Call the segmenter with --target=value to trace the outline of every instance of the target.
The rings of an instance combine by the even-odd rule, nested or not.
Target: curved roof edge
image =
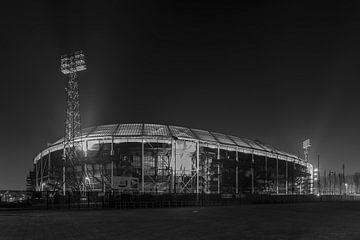
[[[251,150],[259,151],[291,158],[306,163],[304,160],[293,154],[287,153],[264,143],[258,140],[251,140],[230,135],[202,130],[170,125],[154,124],[148,124],[136,123],[132,124],[126,123],[128,124],[112,124],[95,126],[83,129],[81,135],[78,139],[86,139],[108,137],[156,137],[176,139],[185,139],[194,140],[211,144],[234,147],[234,146]],[[42,153],[45,153],[47,149],[51,148],[54,149],[61,149],[63,141],[63,138],[61,138],[42,151],[35,157],[34,162],[41,157]]]

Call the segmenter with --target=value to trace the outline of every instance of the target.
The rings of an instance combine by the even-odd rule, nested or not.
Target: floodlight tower
[[[80,190],[82,181],[77,176],[85,175],[78,172],[75,168],[76,165],[81,166],[79,159],[76,153],[76,149],[81,149],[81,141],[75,142],[75,138],[81,136],[81,122],[80,113],[79,90],[77,76],[77,72],[86,70],[85,58],[82,51],[75,51],[73,53],[61,56],[61,72],[64,74],[69,76],[66,89],[66,112],[64,144],[64,156],[63,154],[64,162],[62,183],[63,192],[65,195],[66,187],[76,191]],[[71,174],[65,175],[67,168],[71,169]],[[80,171],[83,173],[82,167]]]
[[[305,160],[307,163],[309,160],[309,154],[311,145],[310,143],[310,139],[305,139],[307,140],[303,141],[303,145]]]
[[[309,154],[311,145],[310,140],[311,139],[306,139],[303,143],[304,155],[306,163],[309,163]],[[313,169],[310,173],[310,193],[313,193],[313,189],[314,187],[313,182],[314,178],[314,174]]]

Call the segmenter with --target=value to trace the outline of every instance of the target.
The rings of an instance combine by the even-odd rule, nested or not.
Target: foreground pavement
[[[60,211],[32,210],[0,211],[0,240],[15,240],[22,239],[26,240],[91,239],[172,239],[267,239],[360,239],[360,202],[337,202],[335,203],[269,204],[220,207],[192,208],[143,209],[121,210],[68,210]]]

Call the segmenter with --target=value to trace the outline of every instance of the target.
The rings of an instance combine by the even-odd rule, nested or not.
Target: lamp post
[[[348,191],[348,185],[349,184],[345,183],[345,195],[347,195]]]
[[[320,185],[314,183],[318,183],[320,180],[318,175],[319,173],[319,169],[317,168],[316,167],[313,171],[313,182],[314,180],[313,184],[316,186],[316,190],[315,192],[319,197],[320,193],[320,190],[318,186]]]

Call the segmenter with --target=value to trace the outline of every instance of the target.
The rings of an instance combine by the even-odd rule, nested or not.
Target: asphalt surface
[[[45,239],[56,240],[75,239],[79,240],[86,239],[159,239],[243,239],[360,239],[360,202],[335,202],[333,203],[267,204],[197,208],[172,208],[117,210],[34,210],[0,211],[0,240],[14,239],[39,240]]]

